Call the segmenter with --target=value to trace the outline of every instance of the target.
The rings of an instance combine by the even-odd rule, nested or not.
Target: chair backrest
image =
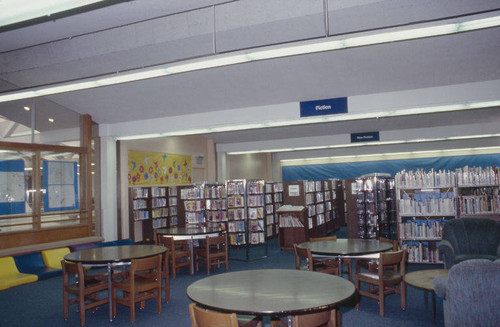
[[[313,260],[311,252],[312,251],[308,248],[301,248],[294,244],[295,260],[296,265],[296,269],[299,270],[306,268],[307,268],[307,270],[313,271]],[[307,266],[302,267],[301,264],[301,259],[305,259],[307,263]]]
[[[380,255],[379,262],[379,266],[385,267],[390,266],[394,266],[394,272],[399,271],[401,276],[404,276],[405,272],[406,250],[397,250],[399,251],[381,252]],[[382,278],[385,269],[378,269],[379,277]]]
[[[393,245],[392,251],[396,251],[399,250],[399,244],[397,240],[394,240],[382,237],[379,237],[379,241],[381,242],[390,243]]]
[[[20,273],[15,263],[14,258],[10,256],[11,257],[4,257],[0,258],[0,280],[4,277],[6,277]]]
[[[227,248],[227,235],[225,234],[221,235],[212,237],[208,236],[206,240],[207,244],[207,246],[213,245],[214,246],[222,246],[226,248]]]
[[[238,327],[237,315],[234,313],[222,313],[206,310],[198,306],[194,303],[189,305],[189,309],[192,325],[192,327]]]
[[[169,253],[173,253],[175,249],[175,242],[173,237],[171,237],[159,234],[157,238],[158,244],[158,245],[162,245],[168,248]]]
[[[152,278],[154,279],[158,278],[159,280],[161,276],[161,267],[162,255],[158,255],[146,258],[134,259],[131,260],[130,273],[133,277],[136,273],[146,271],[153,272]]]
[[[311,243],[312,242],[319,241],[335,241],[337,240],[337,236],[333,235],[335,236],[318,237],[314,238],[310,238]]]
[[[61,260],[61,265],[63,273],[63,286],[67,286],[71,284],[78,284],[79,290],[83,290],[85,286],[84,270],[81,263],[74,263],[68,262],[64,260]]]
[[[336,319],[334,310],[325,311],[316,313],[301,315],[296,315],[292,317],[292,327],[317,327],[326,325],[327,327],[334,326],[335,319]]]

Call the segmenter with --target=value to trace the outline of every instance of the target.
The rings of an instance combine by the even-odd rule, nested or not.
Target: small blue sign
[[[341,98],[336,98],[320,100],[308,101],[300,102],[300,116],[303,117],[323,115],[337,114],[346,113],[348,112],[347,103],[347,97],[343,97]]]
[[[351,143],[360,142],[366,142],[379,141],[380,139],[379,132],[366,132],[362,133],[351,133]]]

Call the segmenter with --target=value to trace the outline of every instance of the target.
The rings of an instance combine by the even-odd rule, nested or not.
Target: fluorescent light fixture
[[[243,151],[234,151],[226,153],[229,155],[234,155],[258,153],[271,153],[282,152],[301,151],[320,150],[331,149],[350,148],[354,148],[376,146],[380,146],[402,144],[427,143],[447,141],[466,140],[484,138],[495,138],[500,137],[500,134],[483,134],[479,135],[459,136],[436,138],[403,140],[364,142],[343,144],[316,146],[307,146],[292,148],[285,148],[263,149]]]
[[[80,7],[99,2],[104,0],[24,0],[2,0],[0,3],[0,26],[8,25],[45,16]]]
[[[48,118],[48,121],[52,123],[55,121],[54,118]]]
[[[463,148],[436,150],[414,151],[390,153],[358,155],[340,156],[336,156],[315,158],[293,159],[286,159],[280,160],[281,166],[290,166],[332,163],[337,163],[358,162],[378,160],[392,160],[412,158],[440,157],[445,156],[479,155],[480,154],[492,154],[500,152],[500,147],[495,146],[493,147]]]
[[[26,111],[30,111],[31,110],[30,107],[26,106],[25,105],[23,109]]]
[[[461,22],[421,27],[417,25],[411,28],[397,30],[389,29],[382,29],[372,34],[360,33],[341,39],[337,37],[332,37],[258,48],[250,50],[241,51],[228,54],[224,54],[166,64],[144,69],[138,69],[111,75],[89,78],[73,82],[67,82],[21,90],[0,93],[0,103],[80,90],[148,79],[158,77],[232,65],[255,61],[280,58],[291,56],[328,51],[400,41],[439,36],[500,26],[500,16],[488,17],[490,18],[472,19]],[[39,3],[44,3],[49,1],[35,1]],[[0,6],[0,12],[9,12],[9,10],[2,11]],[[57,3],[67,1],[50,1]],[[13,8],[20,5],[14,3]]]
[[[121,140],[130,140],[145,139],[162,137],[162,134],[160,133],[156,133],[152,134],[136,135],[130,136],[126,136],[118,138],[116,139]]]

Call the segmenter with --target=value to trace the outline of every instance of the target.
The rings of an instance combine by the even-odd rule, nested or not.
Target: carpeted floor
[[[76,306],[70,307],[70,316],[68,321],[64,321],[62,317],[62,279],[60,276],[0,291],[0,326],[20,326],[24,327],[39,326],[80,326],[79,315],[76,311]],[[346,305],[341,308],[343,326],[364,326],[377,327],[400,326],[418,327],[429,326],[444,326],[442,301],[437,298],[437,322],[433,324],[431,302],[429,298],[429,308],[425,308],[424,294],[422,290],[408,286],[407,308],[404,312],[400,307],[400,297],[394,294],[386,297],[386,317],[380,317],[378,313],[378,306],[375,300],[365,298],[361,300],[360,310],[356,310],[353,305]],[[187,269],[180,272],[175,279],[171,279],[171,299],[169,303],[163,303],[161,315],[156,313],[156,303],[152,300],[148,301],[145,309],[136,309],[136,320],[134,324],[130,323],[129,309],[119,305],[117,315],[113,322],[109,324],[107,306],[101,307],[94,313],[87,311],[86,316],[86,326],[110,326],[187,327],[191,326],[188,311],[188,306],[191,302],[186,294],[187,287],[196,280],[206,277],[204,270],[190,277]],[[273,268],[294,269],[294,262],[293,253],[280,251],[278,245],[277,239],[271,239],[268,244],[268,258],[249,262],[230,260],[229,271],[234,271],[250,269],[269,269]],[[438,267],[427,265],[409,265],[408,270],[411,271]],[[259,257],[263,252],[263,248],[251,248],[251,258]],[[233,257],[244,258],[245,252],[230,250]],[[337,235],[345,238],[345,231],[341,230]],[[223,268],[213,273],[224,273]]]

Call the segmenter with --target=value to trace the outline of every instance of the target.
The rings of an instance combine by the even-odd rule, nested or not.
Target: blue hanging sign
[[[347,97],[343,97],[341,98],[336,98],[320,100],[308,101],[300,102],[300,116],[303,117],[323,115],[337,114],[346,113],[348,112],[347,101]]]
[[[360,142],[366,142],[379,141],[380,139],[379,132],[366,132],[362,133],[351,133],[351,143]]]

